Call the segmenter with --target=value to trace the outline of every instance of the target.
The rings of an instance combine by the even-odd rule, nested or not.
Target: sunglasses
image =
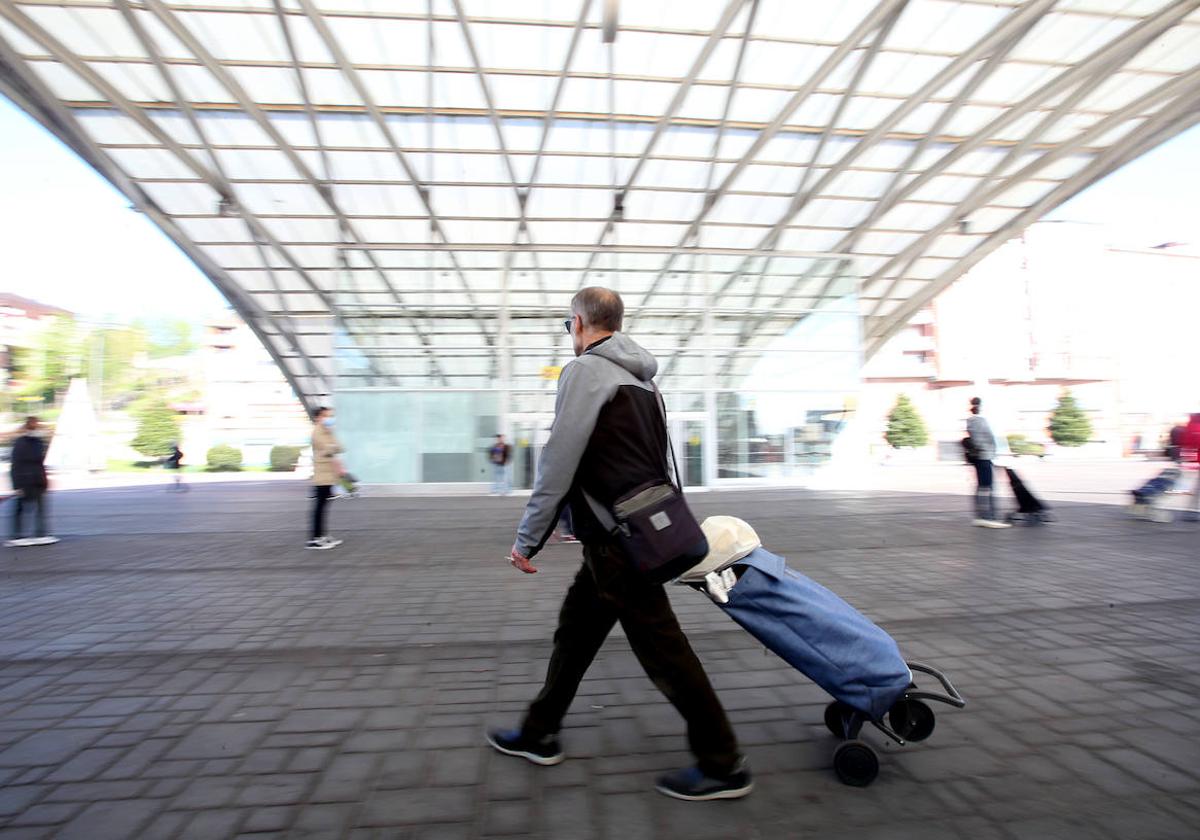
[[[567,334],[571,334],[574,321],[574,317],[564,319],[563,323],[565,330]]]

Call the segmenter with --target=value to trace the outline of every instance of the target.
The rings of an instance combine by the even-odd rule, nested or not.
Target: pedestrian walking
[[[1011,523],[1002,521],[998,518],[994,494],[994,473],[993,462],[996,452],[996,440],[990,426],[981,413],[982,400],[977,396],[970,400],[970,414],[967,421],[968,438],[964,443],[967,447],[968,461],[973,465],[977,480],[975,499],[975,518],[973,524],[980,527],[1000,529],[1011,527]]]
[[[749,793],[753,784],[729,721],[699,661],[682,632],[663,587],[640,575],[613,535],[602,525],[593,504],[610,507],[617,498],[644,484],[668,479],[666,422],[652,380],[659,366],[653,356],[621,332],[624,305],[616,291],[590,286],[576,293],[566,325],[577,358],[564,367],[559,378],[555,421],[541,457],[536,481],[508,559],[515,568],[530,575],[538,570],[530,562],[552,535],[564,504],[571,505],[575,533],[583,545],[583,563],[563,601],[545,682],[518,729],[488,731],[487,740],[495,750],[542,765],[556,765],[565,758],[558,738],[562,723],[582,678],[611,630],[618,621],[643,669],[686,721],[689,744],[697,765],[663,775],[657,782],[658,791],[683,800],[738,798]]]
[[[182,479],[182,462],[184,455],[176,443],[171,444],[172,451],[167,457],[164,463],[164,467],[168,470],[172,471],[174,479],[170,488],[176,491],[185,492],[189,489]]]
[[[14,442],[11,453],[11,482],[15,498],[11,537],[5,544],[9,546],[33,546],[48,545],[59,542],[58,538],[48,534],[46,522],[46,497],[49,483],[45,467],[47,446],[39,430],[40,424],[38,417],[30,416],[24,422],[21,435]],[[23,538],[25,514],[28,510],[33,518],[33,535]]]
[[[511,490],[511,483],[509,479],[509,469],[508,465],[511,459],[511,448],[506,442],[503,434],[496,434],[495,442],[489,450],[489,461],[492,465],[493,473],[493,479],[491,491],[493,495],[507,495]]]
[[[322,406],[315,414],[311,443],[313,467],[314,503],[312,511],[312,522],[310,538],[304,547],[314,550],[328,550],[340,545],[343,541],[329,537],[326,526],[326,508],[333,491],[333,485],[338,482],[342,471],[339,456],[343,450],[333,431],[335,420],[333,409]]]
[[[1181,465],[1193,464],[1196,473],[1190,508],[1184,515],[1185,520],[1194,521],[1200,518],[1200,412],[1190,414],[1190,419],[1180,439],[1180,455]]]

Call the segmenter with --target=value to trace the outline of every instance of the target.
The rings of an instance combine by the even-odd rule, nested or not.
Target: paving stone
[[[139,830],[161,811],[161,801],[127,799],[120,801],[104,801],[91,803],[72,820],[57,830],[56,836],[62,840],[125,840],[138,836]]]
[[[59,765],[101,737],[102,733],[88,729],[58,729],[31,733],[13,745],[0,752],[0,767],[24,767],[34,765]]]
[[[46,803],[28,807],[11,818],[8,824],[19,826],[56,825],[66,822],[86,806],[79,803]]]
[[[380,827],[449,822],[465,822],[473,819],[474,803],[473,791],[465,787],[433,788],[385,791],[378,791],[367,800],[357,818],[357,825],[361,827]]]
[[[267,732],[267,725],[263,723],[197,724],[166,756],[171,759],[202,759],[207,758],[218,759],[244,755],[253,750],[255,742]]]
[[[247,777],[246,783],[238,798],[238,804],[252,806],[285,805],[296,804],[304,800],[308,791],[313,787],[317,778],[316,774],[270,774]]]
[[[62,782],[85,781],[91,779],[121,756],[126,750],[119,748],[100,748],[85,750],[52,771],[45,779],[49,782]]]
[[[1136,527],[1113,505],[1058,503],[1055,526],[984,535],[966,525],[963,497],[881,494],[861,498],[791,489],[704,493],[688,498],[700,516],[727,512],[751,520],[770,548],[847,599],[895,636],[906,656],[944,668],[970,701],[963,711],[937,707],[938,727],[928,743],[896,749],[868,728],[864,735],[881,753],[881,777],[867,790],[844,788],[830,770],[833,742],[822,726],[825,693],[763,648],[701,595],[674,587],[667,594],[733,720],[757,780],[749,800],[700,806],[670,801],[652,791],[658,772],[688,763],[683,722],[645,676],[619,629],[601,650],[564,722],[568,763],[549,769],[495,754],[480,742],[484,726],[518,721],[544,678],[560,597],[578,568],[578,552],[550,546],[533,582],[482,560],[510,541],[520,499],[365,498],[332,512],[347,544],[319,561],[296,551],[294,533],[302,483],[196,487],[185,499],[141,489],[59,494],[54,511],[73,529],[49,567],[6,566],[0,643],[0,810],[8,811],[0,836],[49,836],[82,820],[88,810],[134,803],[129,838],[303,837],[462,838],[482,836],[719,838],[830,837],[994,840],[1188,838],[1200,820],[1199,706],[1200,613],[1192,596],[1200,587],[1192,526]]]
[[[0,790],[0,816],[19,814],[43,797],[49,789],[49,786],[37,785],[22,785],[20,786],[6,786]]]

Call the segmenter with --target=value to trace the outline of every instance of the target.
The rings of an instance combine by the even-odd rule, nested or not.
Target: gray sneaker
[[[520,757],[540,766],[552,766],[560,763],[565,759],[558,737],[548,736],[538,739],[528,737],[518,729],[508,730],[493,729],[486,732],[486,740],[496,750],[506,755]]]
[[[657,780],[656,789],[667,796],[687,801],[704,801],[722,799],[737,799],[747,796],[753,788],[751,775],[743,759],[729,776],[718,778],[708,776],[696,766],[680,769],[664,775]]]

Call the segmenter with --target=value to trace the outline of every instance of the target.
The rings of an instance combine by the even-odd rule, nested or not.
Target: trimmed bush
[[[1081,446],[1089,441],[1092,433],[1092,425],[1086,413],[1080,407],[1069,390],[1064,389],[1050,418],[1048,429],[1054,442],[1060,446],[1073,447]]]
[[[240,471],[242,467],[242,453],[235,447],[225,444],[220,444],[209,449],[207,453],[207,471]]]
[[[885,439],[894,448],[925,446],[928,442],[928,434],[924,422],[909,398],[905,395],[900,394],[889,416]]]
[[[270,471],[287,472],[295,470],[303,447],[295,446],[276,445],[272,447],[269,457]]]
[[[177,414],[168,404],[164,396],[158,395],[150,398],[134,412],[138,422],[136,435],[131,443],[131,447],[143,455],[161,459],[173,451],[173,444],[180,439],[180,422]]]
[[[1020,434],[1009,434],[1007,438],[1010,450],[1014,455],[1021,456],[1025,455],[1042,456],[1045,454],[1045,446],[1040,443],[1028,441],[1024,435]]]

